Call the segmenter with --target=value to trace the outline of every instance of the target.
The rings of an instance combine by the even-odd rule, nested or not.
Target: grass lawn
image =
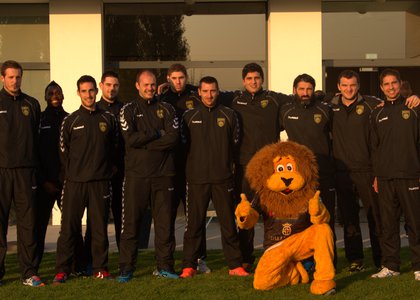
[[[41,278],[47,283],[45,287],[35,288],[23,286],[19,280],[20,274],[15,253],[6,256],[6,274],[3,281],[4,285],[0,287],[0,299],[161,299],[302,299],[314,299],[320,297],[309,295],[309,284],[285,287],[272,291],[257,291],[252,288],[253,277],[245,278],[233,278],[228,276],[228,271],[221,251],[216,250],[208,252],[207,264],[214,271],[210,274],[197,276],[191,279],[179,280],[162,279],[154,278],[151,274],[154,268],[154,254],[150,251],[143,251],[139,253],[137,269],[134,279],[125,285],[112,280],[96,280],[92,278],[78,278],[72,277],[64,284],[55,286],[51,283],[54,275],[55,254],[46,253],[40,272]],[[413,273],[410,269],[408,249],[404,248],[402,252],[403,265],[401,270],[402,276],[386,279],[371,279],[370,275],[375,271],[370,258],[370,250],[366,251],[367,263],[366,270],[358,274],[351,275],[344,269],[346,265],[343,249],[338,250],[339,259],[338,272],[336,277],[337,285],[337,293],[333,299],[420,299],[420,282],[415,282]],[[117,275],[117,270],[118,255],[114,253],[110,255],[109,267],[113,275]],[[176,270],[181,271],[181,253],[177,252],[176,257],[177,261]]]

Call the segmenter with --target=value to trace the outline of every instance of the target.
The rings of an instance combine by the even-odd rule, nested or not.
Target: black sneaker
[[[351,273],[355,273],[360,272],[364,270],[364,266],[363,263],[359,262],[353,262],[348,269],[349,272]]]

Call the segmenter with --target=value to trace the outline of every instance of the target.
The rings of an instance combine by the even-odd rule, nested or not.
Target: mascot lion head
[[[308,201],[316,192],[318,176],[318,168],[314,154],[307,147],[290,141],[267,145],[256,153],[248,164],[246,170],[246,176],[252,189],[258,193],[262,210],[278,218],[296,218],[308,209]]]

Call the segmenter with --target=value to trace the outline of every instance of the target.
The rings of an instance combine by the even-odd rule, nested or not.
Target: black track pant
[[[112,187],[112,193],[111,208],[114,220],[115,236],[118,249],[119,250],[122,219],[122,191],[123,177],[119,176],[114,176],[111,181]]]
[[[243,261],[244,263],[253,264],[256,256],[253,256],[254,246],[254,239],[255,231],[253,227],[252,229],[248,230],[243,229],[239,229],[238,232],[240,244],[240,248],[242,255]],[[241,192],[245,194],[250,202],[254,199],[255,193],[250,187],[248,182],[244,175],[245,175],[245,171],[246,165],[241,165],[237,164],[235,171],[235,197],[238,205],[241,200],[240,196]]]
[[[344,238],[345,252],[347,260],[351,262],[358,261],[363,261],[364,257],[363,250],[363,244],[360,225],[359,214],[360,209],[358,195],[362,201],[363,206],[367,216],[373,260],[376,267],[381,267],[381,262],[380,231],[380,215],[378,205],[378,198],[372,187],[373,181],[373,175],[368,172],[337,172],[336,177],[338,204],[344,227]]]
[[[412,266],[413,271],[420,271],[420,186],[419,179],[392,179],[390,180],[378,179],[378,184],[380,207],[380,212],[382,224],[382,237],[383,265],[388,268],[394,271],[399,271],[401,262],[400,257],[400,221],[401,213],[404,214],[408,237]]]
[[[121,272],[134,271],[136,266],[139,231],[140,222],[147,207],[151,207],[154,222],[155,236],[155,247],[157,266],[159,270],[173,271],[174,267],[174,262],[173,253],[175,248],[174,227],[172,220],[172,205],[174,188],[172,177],[144,178],[126,177],[123,187],[123,218],[120,245],[120,256],[119,263]]]
[[[36,274],[36,271],[34,263],[36,252],[35,225],[35,213],[34,208],[36,193],[36,187],[35,170],[32,168],[13,168],[15,169],[0,168],[0,279],[4,277],[5,267],[4,263],[7,250],[7,239],[8,221],[9,213],[12,201],[14,202],[16,214],[17,226],[17,237],[18,261],[22,274],[22,278],[27,278]]]
[[[56,271],[59,272],[71,273],[73,258],[75,254],[76,244],[80,242],[81,220],[86,207],[88,215],[87,221],[91,232],[92,242],[91,240],[92,266],[94,272],[107,269],[108,261],[108,251],[109,245],[107,231],[107,226],[111,196],[111,186],[109,181],[97,181],[81,183],[66,180],[63,188],[61,229],[57,244],[57,250]]]
[[[44,252],[46,234],[52,210],[56,201],[60,199],[61,195],[61,192],[57,192],[55,195],[51,195],[46,192],[43,187],[39,186],[38,188],[36,200],[36,215],[35,219],[36,223],[36,233],[37,247],[35,263],[36,270],[38,270],[42,260]]]
[[[222,183],[192,184],[187,184],[187,225],[184,237],[184,256],[183,267],[186,268],[190,267],[196,269],[197,265],[197,260],[200,256],[201,245],[206,222],[206,214],[210,199],[212,200],[218,217],[221,232],[222,246],[229,269],[234,269],[241,266],[242,262],[241,252],[239,248],[239,241],[235,221],[234,210],[235,204],[233,198],[234,191],[232,181]]]

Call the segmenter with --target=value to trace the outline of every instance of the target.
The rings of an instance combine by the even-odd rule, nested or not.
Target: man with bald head
[[[174,108],[168,103],[159,101],[155,96],[156,88],[156,78],[154,74],[146,69],[138,72],[136,80],[136,87],[139,93],[138,98],[123,107],[120,114],[120,122],[126,150],[125,163],[125,176],[123,188],[123,218],[120,245],[120,276],[116,279],[120,282],[127,282],[132,279],[137,259],[138,229],[143,215],[148,206],[152,208],[155,230],[155,244],[158,276],[166,278],[178,278],[174,271],[174,262],[173,253],[175,248],[174,227],[171,221],[172,201],[174,189],[173,178],[175,174],[175,169],[173,155],[173,149],[178,141],[178,123]]]

